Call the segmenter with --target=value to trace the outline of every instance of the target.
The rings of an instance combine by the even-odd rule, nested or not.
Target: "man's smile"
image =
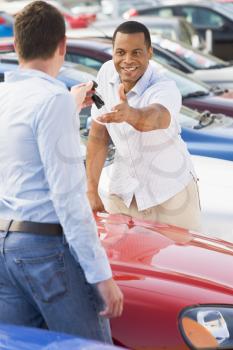
[[[121,67],[122,70],[127,72],[131,72],[136,70],[138,67],[136,66],[132,66],[128,67]]]

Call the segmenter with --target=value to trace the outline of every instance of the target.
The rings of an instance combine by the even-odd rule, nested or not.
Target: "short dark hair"
[[[53,6],[43,1],[34,1],[23,8],[16,16],[14,26],[14,34],[18,53],[21,58],[25,60],[29,60],[38,58],[47,59],[53,56],[60,41],[65,38],[65,23],[63,15]]]
[[[146,45],[148,48],[151,47],[151,40],[149,31],[147,27],[143,24],[139,22],[135,21],[127,21],[122,23],[116,28],[116,29],[114,32],[112,42],[113,40],[113,47],[114,45],[116,36],[118,32],[126,34],[143,33],[144,33],[145,41]]]

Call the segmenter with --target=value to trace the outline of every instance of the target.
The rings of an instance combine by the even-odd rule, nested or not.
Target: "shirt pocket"
[[[51,302],[56,300],[67,292],[67,282],[66,277],[64,260],[64,256],[62,252],[57,253],[52,255],[35,258],[21,258],[15,260],[18,266],[21,268],[29,289],[33,297],[38,300],[47,303]]]

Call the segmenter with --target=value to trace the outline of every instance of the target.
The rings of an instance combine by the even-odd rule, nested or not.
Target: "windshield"
[[[193,49],[187,45],[177,42],[156,36],[152,36],[152,43],[156,44],[165,49],[171,52],[176,56],[180,58],[194,69],[207,69],[225,67],[229,65],[229,64],[217,58],[210,55],[206,55]]]
[[[158,61],[153,58],[153,63],[159,71],[160,72],[164,74],[171,79],[173,79],[176,83],[183,97],[185,97],[188,95],[197,93],[196,94],[196,96],[200,95],[205,95],[209,94],[209,90],[207,86],[205,84],[197,82],[190,78],[191,77],[187,78],[184,74],[177,70],[172,67],[165,65],[161,65]]]

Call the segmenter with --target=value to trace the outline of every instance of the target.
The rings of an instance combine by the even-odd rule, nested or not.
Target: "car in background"
[[[227,8],[222,4],[215,1],[201,0],[168,0],[158,3],[153,7],[144,7],[127,13],[132,16],[138,15],[167,17],[178,16],[184,17],[187,21],[191,23],[198,33],[201,38],[206,39],[206,31],[211,30],[213,38],[212,46],[212,53],[217,56],[225,60],[233,60],[233,38],[232,34],[233,30],[233,9],[230,7]]]
[[[163,64],[163,68],[156,60],[155,67],[166,74],[171,78],[175,80],[182,94],[183,100],[183,104],[191,108],[194,108],[200,111],[208,110],[213,113],[221,113],[233,117],[233,98],[225,98],[224,91],[217,88],[212,88],[205,84],[192,78],[173,68]],[[112,46],[110,38],[88,38],[86,39],[68,39],[67,44],[67,49],[66,60],[75,63],[79,63],[90,67],[97,70],[100,68],[103,63],[112,58]]]
[[[155,56],[160,61],[166,63],[191,76],[213,86],[218,86],[224,89],[233,89],[233,64],[222,60],[212,55],[204,54],[203,52],[194,49],[189,45],[159,36],[151,36]]]
[[[12,16],[8,14],[3,11],[0,11],[0,37],[11,37],[13,34],[13,23],[14,21]]]
[[[11,325],[0,324],[0,348],[6,350],[40,350],[44,349],[49,350],[100,350],[120,350],[120,348],[115,346],[105,344],[95,341],[89,340],[66,334],[58,332],[49,331],[44,329],[33,328]]]
[[[166,18],[146,16],[138,16],[133,18],[136,21],[143,23],[149,30],[152,36],[153,35],[163,34],[163,36],[174,40],[178,40],[194,47],[198,47],[202,45],[196,32],[190,23],[188,23],[185,19],[180,17]],[[99,31],[97,35],[100,35],[100,32],[103,32],[107,35],[112,37],[114,30],[122,23],[126,20],[119,18],[115,19],[100,21],[96,22],[93,28],[95,31]],[[68,32],[68,36],[75,35],[73,34]],[[77,35],[78,38],[78,32]]]
[[[107,16],[116,17],[122,16],[123,13],[128,10],[132,7],[137,8],[141,6],[142,2],[142,1],[138,0],[120,0],[113,2],[115,1],[109,0],[101,0],[101,5],[103,14]],[[153,6],[156,2],[158,0],[143,0],[143,3],[146,6]]]
[[[69,1],[63,1],[63,5],[67,4],[65,5],[70,9],[72,13],[76,15],[85,14],[95,14],[95,15],[101,12],[101,8],[100,4],[98,0],[81,0],[71,1],[67,0]]]
[[[223,90],[219,89],[214,89],[204,84],[186,76],[183,73],[176,70],[174,68],[163,65],[163,68],[158,61],[155,65],[156,69],[164,72],[171,78],[175,80],[182,94],[183,100],[183,104],[191,108],[194,108],[200,111],[208,110],[213,113],[221,113],[233,117],[233,98],[225,98],[225,94]],[[68,39],[67,46],[66,61],[87,66],[97,71],[103,63],[112,58],[112,45],[110,39],[102,38],[89,38],[87,39]],[[1,58],[1,62],[5,61],[9,61],[9,57],[5,56]],[[4,47],[7,45],[4,42]],[[0,49],[1,51],[1,44]]]
[[[84,28],[86,27],[96,19],[96,14],[84,14],[76,15],[72,13],[69,9],[58,2],[53,0],[48,0],[47,2],[56,7],[63,15],[65,19],[67,29],[68,28]],[[1,9],[4,9],[5,12],[13,16],[15,16],[17,12],[18,12],[23,9],[26,5],[33,1],[31,0],[24,0],[20,1],[13,1],[9,2],[5,1],[1,2]]]
[[[205,111],[207,110],[213,113],[222,113],[230,117],[233,117],[232,109],[233,103],[233,98],[225,98],[225,94],[224,90],[217,88],[211,87],[193,78],[187,76],[183,73],[172,67],[165,64],[161,64],[158,60],[154,59],[153,58],[152,62],[159,73],[164,74],[171,79],[175,81],[181,93],[182,97],[182,101],[185,106],[195,109],[199,111]]]
[[[189,151],[193,154],[201,155],[229,160],[233,161],[233,119],[221,114],[211,113],[207,111],[200,113],[191,110],[187,108],[182,108],[179,119],[182,129],[182,137],[187,143]],[[86,72],[86,67],[72,63],[66,62],[61,69],[59,74],[58,79],[64,82],[68,88],[79,83],[90,81],[96,78],[91,74]],[[4,72],[17,69],[17,57],[15,53],[3,55],[0,56],[0,81],[4,81]],[[87,129],[89,126],[90,108],[84,108],[80,114],[80,127]],[[178,86],[179,88],[179,82],[177,82]],[[157,63],[153,63],[157,66]]]

